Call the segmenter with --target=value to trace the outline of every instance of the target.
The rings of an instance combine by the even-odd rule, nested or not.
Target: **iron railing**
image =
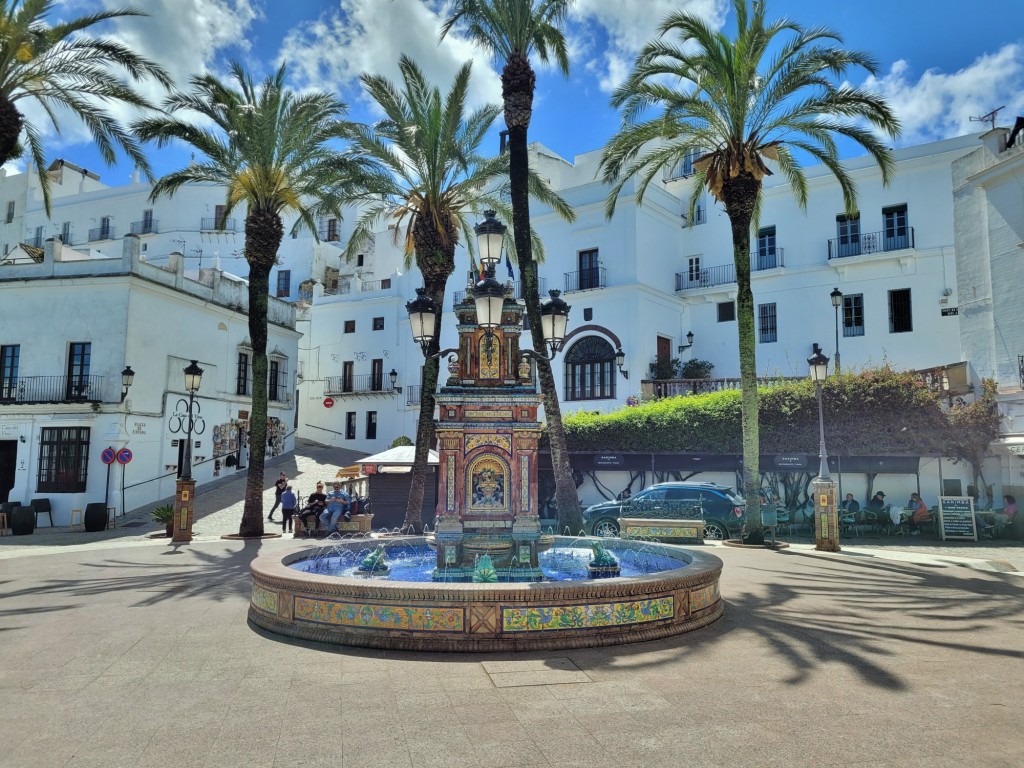
[[[518,300],[523,298],[522,287],[522,281],[512,281],[513,291],[512,297]],[[546,277],[538,277],[538,292],[541,299],[544,299],[547,291],[546,286]],[[457,305],[463,302],[468,292],[464,290],[453,292],[453,305]]]
[[[372,292],[386,290],[390,290],[392,286],[392,278],[386,278],[381,280],[367,281],[361,281],[359,284],[359,292]]]
[[[606,268],[602,267],[597,267],[564,274],[564,291],[567,293],[575,291],[588,290],[606,287]]]
[[[751,253],[750,262],[752,271],[759,271],[784,267],[784,248],[777,247],[772,249],[764,251],[758,251]]]
[[[913,226],[898,232],[890,230],[833,238],[828,241],[828,259],[842,258],[866,254],[901,250],[915,247],[915,235]]]
[[[115,230],[113,226],[100,227],[89,229],[88,239],[90,242],[115,239]]]
[[[736,282],[734,264],[725,265],[689,270],[685,272],[676,273],[676,291],[704,288],[728,284]]]
[[[29,238],[24,242],[28,245],[38,248],[42,248],[44,243],[43,237],[39,236],[35,237]]]
[[[154,234],[158,233],[157,221],[152,219],[145,219],[140,221],[132,222],[130,226],[130,230],[131,234],[139,235],[148,234]]]
[[[32,404],[37,403],[102,402],[103,376],[63,376],[26,376],[14,378],[5,378],[0,381],[0,403]]]
[[[694,225],[701,225],[706,223],[707,219],[707,213],[705,208],[701,206],[696,206],[692,223]],[[691,222],[688,210],[681,214],[684,226],[689,226]]]
[[[406,398],[406,404],[410,406],[418,406],[421,400],[422,386],[421,384],[417,384],[413,385],[408,385],[404,387]]]
[[[340,241],[340,232],[336,220],[332,226],[331,223],[327,221],[320,222],[318,229],[318,236],[320,240],[328,242],[336,242]]]
[[[332,396],[354,394],[384,394],[393,392],[392,384],[386,375],[375,375],[371,373],[348,376],[335,376],[327,377],[325,381],[324,394]]]
[[[232,218],[228,218],[222,220],[217,217],[202,217],[200,227],[201,231],[211,231],[232,232],[236,232],[236,219]]]

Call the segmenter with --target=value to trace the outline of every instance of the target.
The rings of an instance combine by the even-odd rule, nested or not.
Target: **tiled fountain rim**
[[[657,639],[692,631],[716,621],[725,610],[718,590],[723,561],[711,554],[663,543],[616,541],[616,548],[643,548],[686,561],[683,567],[643,576],[576,581],[480,583],[408,582],[333,576],[298,571],[287,566],[321,549],[304,546],[291,552],[260,555],[252,561],[253,592],[249,613],[251,623],[278,634],[325,643],[415,651],[470,652],[549,650],[629,643]],[[364,550],[377,544],[366,539],[336,542],[340,548]],[[421,537],[388,538],[399,545],[422,545],[426,541]],[[582,537],[558,537],[563,544],[587,542]]]

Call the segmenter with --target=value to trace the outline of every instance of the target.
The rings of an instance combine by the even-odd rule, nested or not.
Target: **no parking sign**
[[[123,465],[129,463],[132,459],[133,455],[130,449],[126,448],[123,448],[117,451],[116,458],[117,462]]]
[[[115,452],[112,446],[104,449],[101,453],[101,460],[103,464],[109,465],[113,463],[115,459]]]

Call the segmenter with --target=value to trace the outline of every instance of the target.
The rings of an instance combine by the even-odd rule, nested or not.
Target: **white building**
[[[198,282],[185,276],[183,259],[173,257],[166,268],[141,261],[141,237],[129,235],[121,239],[122,252],[115,257],[66,249],[57,238],[46,239],[42,249],[18,245],[0,267],[0,298],[5,312],[0,338],[0,498],[20,503],[44,496],[51,500],[54,525],[68,525],[71,510],[101,500],[121,512],[172,495],[184,452],[189,417],[183,370],[194,358],[205,371],[193,407],[193,477],[200,483],[236,471],[238,458],[245,464],[245,451],[238,446],[249,412],[251,346],[248,337],[248,287],[243,280],[213,269],[201,270]],[[299,337],[292,304],[270,299],[268,348],[271,362],[270,456],[293,449],[294,379]],[[131,450],[130,463],[104,466],[100,455],[107,448]],[[122,402],[122,372],[127,365],[135,371],[134,381]]]

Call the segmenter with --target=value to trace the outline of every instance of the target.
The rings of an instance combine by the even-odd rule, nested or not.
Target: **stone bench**
[[[339,519],[338,526],[339,532],[343,535],[347,534],[368,535],[372,529],[372,514],[357,514],[351,516],[351,521],[346,521],[343,517]],[[294,537],[307,537],[307,532],[300,517],[296,514],[292,519],[293,523]]]
[[[654,540],[676,544],[703,544],[704,521],[700,519],[631,518],[620,518],[620,538]]]

